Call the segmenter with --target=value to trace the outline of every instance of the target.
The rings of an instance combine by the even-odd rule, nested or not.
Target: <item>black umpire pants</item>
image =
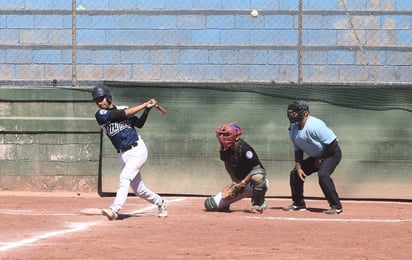
[[[315,167],[315,162],[316,158],[310,157],[306,158],[301,164],[302,169],[305,173],[308,176],[315,172],[318,172],[319,184],[325,197],[329,204],[330,208],[342,209],[342,206],[334,184],[333,180],[331,176],[336,167],[340,162],[342,157],[342,153],[338,144],[334,150],[332,155],[324,159],[318,168]],[[290,174],[290,182],[292,197],[292,199],[295,205],[305,205],[304,196],[304,181],[301,180],[297,173],[295,167]]]

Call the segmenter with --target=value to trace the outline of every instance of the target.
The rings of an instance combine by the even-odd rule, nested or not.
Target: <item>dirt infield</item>
[[[251,258],[269,259],[411,259],[412,253],[410,242],[412,235],[412,203],[388,202],[343,201],[344,210],[343,214],[332,216],[321,213],[328,206],[324,200],[307,200],[308,212],[283,212],[280,207],[288,205],[290,200],[278,199],[268,199],[269,207],[261,216],[248,213],[250,202],[246,200],[233,204],[231,213],[204,212],[203,207],[204,198],[192,197],[166,197],[169,201],[169,217],[162,219],[157,217],[157,209],[141,199],[134,197],[129,198],[122,213],[135,213],[136,216],[123,215],[123,220],[109,221],[102,216],[89,216],[78,213],[83,208],[100,208],[108,206],[113,198],[101,198],[93,194],[31,193],[22,193],[0,192],[0,259],[218,259]]]

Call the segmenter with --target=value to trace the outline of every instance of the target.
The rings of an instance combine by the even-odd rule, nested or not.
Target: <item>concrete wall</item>
[[[72,191],[85,192],[97,190],[97,184],[100,138],[100,131],[96,127],[95,119],[91,117],[94,111],[94,104],[90,102],[90,94],[86,91],[44,88],[0,88],[0,184],[0,190],[49,191]]]

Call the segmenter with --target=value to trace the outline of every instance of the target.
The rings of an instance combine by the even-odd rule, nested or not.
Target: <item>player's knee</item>
[[[252,176],[251,177],[252,184],[255,190],[256,189],[261,189],[265,187],[266,187],[266,170],[263,168],[255,168],[257,169],[253,169],[251,173]]]
[[[216,211],[218,210],[218,206],[216,202],[213,197],[210,197],[205,200],[204,204],[206,211]]]
[[[253,192],[252,199],[252,204],[255,206],[260,206],[264,204],[265,200],[266,190],[267,192],[266,178],[265,176],[260,174],[257,174],[252,177]]]
[[[296,170],[297,169],[293,169],[290,173],[290,182],[293,183],[302,182],[302,181]]]
[[[266,180],[264,177],[262,180],[256,181],[252,179],[253,191],[254,194],[260,194],[257,196],[261,196],[265,194],[267,190]]]
[[[258,174],[253,176],[251,182],[252,180],[253,189],[256,190],[261,190],[266,187],[266,177],[262,175]]]
[[[258,178],[260,175],[262,179],[264,177],[266,176],[266,170],[263,168],[254,168],[251,172],[252,179],[255,178],[253,177]]]
[[[121,177],[120,176],[118,184],[118,188],[129,188],[130,184],[130,179]]]
[[[331,177],[328,175],[319,175],[318,178],[319,185],[326,185],[331,182]]]

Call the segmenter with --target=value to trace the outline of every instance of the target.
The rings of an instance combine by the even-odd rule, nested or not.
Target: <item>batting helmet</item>
[[[105,85],[98,85],[92,90],[92,94],[93,100],[97,100],[95,99],[102,97],[106,97],[106,99],[110,104],[112,100],[112,93],[110,89]]]
[[[237,122],[233,122],[223,125],[222,125],[216,130],[215,131],[217,137],[221,145],[223,150],[227,150],[228,149],[235,143],[238,138],[243,132],[241,128],[239,127]]]
[[[305,101],[301,100],[296,100],[296,101],[288,106],[287,115],[291,123],[295,123],[301,121],[304,116],[305,111],[309,111],[309,107],[307,103]]]

